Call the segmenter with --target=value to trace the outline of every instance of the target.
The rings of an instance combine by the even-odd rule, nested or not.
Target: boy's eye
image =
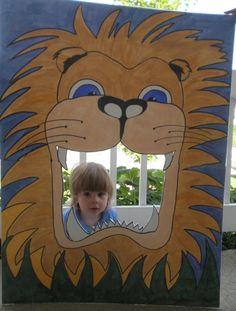
[[[90,196],[90,192],[89,191],[85,191],[84,193],[83,191],[83,195],[86,196]]]
[[[98,195],[100,197],[102,197],[106,195],[106,192],[99,192]]]

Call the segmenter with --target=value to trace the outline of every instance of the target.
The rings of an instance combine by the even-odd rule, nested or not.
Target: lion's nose
[[[110,102],[109,104],[109,102],[105,104],[104,108],[104,112],[110,116],[120,119],[122,116],[122,109],[117,104]]]
[[[120,119],[122,116],[122,109],[117,104],[113,103],[107,103],[104,107],[104,112],[109,115],[116,118]],[[125,113],[125,115],[127,119],[137,116],[143,112],[143,107],[139,105],[134,104],[132,105],[127,107]]]
[[[126,115],[127,119],[137,116],[143,113],[144,109],[143,106],[139,105],[134,103],[135,104],[129,105],[126,109]]]
[[[98,106],[101,111],[112,117],[118,118],[119,119],[123,118],[127,119],[138,116],[139,115],[143,113],[147,106],[147,104],[144,100],[138,99],[133,99],[126,101],[121,100],[117,98],[109,96],[105,96],[101,98],[100,98],[98,102]]]
[[[101,97],[98,101],[98,106],[101,111],[106,114],[112,117],[119,119],[120,123],[120,132],[121,138],[123,134],[126,121],[131,118],[136,117],[141,114],[146,110],[147,106],[147,105],[146,101],[139,99],[131,99],[127,101],[124,101],[118,98],[117,98],[110,96],[103,96],[105,97]]]

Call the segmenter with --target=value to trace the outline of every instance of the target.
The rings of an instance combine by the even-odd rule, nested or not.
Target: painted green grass
[[[141,258],[134,266],[123,285],[119,264],[112,253],[108,253],[109,261],[107,272],[97,285],[93,288],[93,273],[91,261],[89,256],[85,253],[85,266],[77,287],[72,284],[66,272],[64,262],[64,255],[62,255],[56,266],[51,289],[45,288],[37,279],[32,268],[29,255],[29,243],[26,248],[22,265],[18,275],[15,279],[10,271],[6,259],[6,248],[8,241],[3,244],[3,264],[4,268],[3,273],[3,303],[23,303],[46,302],[88,302],[99,303],[103,302],[112,303],[176,305],[212,307],[219,307],[219,281],[215,259],[207,242],[206,245],[206,259],[204,263],[204,268],[200,283],[197,286],[195,278],[194,272],[187,258],[184,254],[179,278],[176,284],[168,291],[165,281],[165,270],[166,258],[163,258],[156,266],[149,289],[145,284],[142,275],[143,266],[145,258]]]

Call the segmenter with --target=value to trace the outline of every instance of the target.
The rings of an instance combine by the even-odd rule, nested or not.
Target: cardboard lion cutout
[[[206,24],[214,28],[217,21],[214,17],[207,23],[200,15],[198,27],[190,26],[186,13],[155,11],[69,2],[60,3],[66,10],[75,13],[69,17],[73,29],[69,30],[59,27],[34,27],[29,25],[27,30],[14,37],[15,60],[23,60],[11,76],[9,85],[4,88],[1,99],[3,235],[3,256],[8,269],[5,273],[6,286],[5,301],[58,301],[62,279],[69,284],[68,297],[63,288],[64,301],[101,301],[167,304],[217,305],[219,296],[219,263],[224,173],[225,148],[230,76],[230,49],[226,53],[222,47],[230,45],[230,39],[224,41],[222,36],[200,37]],[[120,142],[131,150],[143,154],[165,155],[165,179],[163,196],[159,212],[154,211],[148,226],[142,229],[133,226],[110,223],[90,234],[80,231],[68,237],[64,230],[62,212],[63,181],[62,168],[66,166],[67,149],[87,152],[110,149]],[[26,267],[30,267],[39,295],[37,299],[24,292],[14,298],[11,293],[19,280],[23,283]],[[90,28],[91,17],[88,13],[97,9],[100,17],[96,22],[97,32]],[[221,16],[227,30],[233,27],[232,19]],[[207,268],[211,273],[211,286],[206,275]],[[196,24],[199,17],[190,14]],[[69,294],[69,290],[77,294],[76,298]],[[204,292],[207,287],[211,294]],[[214,172],[218,168],[218,176]]]

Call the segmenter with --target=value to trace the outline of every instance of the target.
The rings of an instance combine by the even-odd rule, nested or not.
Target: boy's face
[[[77,202],[79,203],[80,209],[81,217],[84,218],[99,216],[106,208],[108,204],[108,198],[109,200],[108,193],[106,192],[101,192],[103,191],[98,192],[94,191],[81,191],[77,196]]]

